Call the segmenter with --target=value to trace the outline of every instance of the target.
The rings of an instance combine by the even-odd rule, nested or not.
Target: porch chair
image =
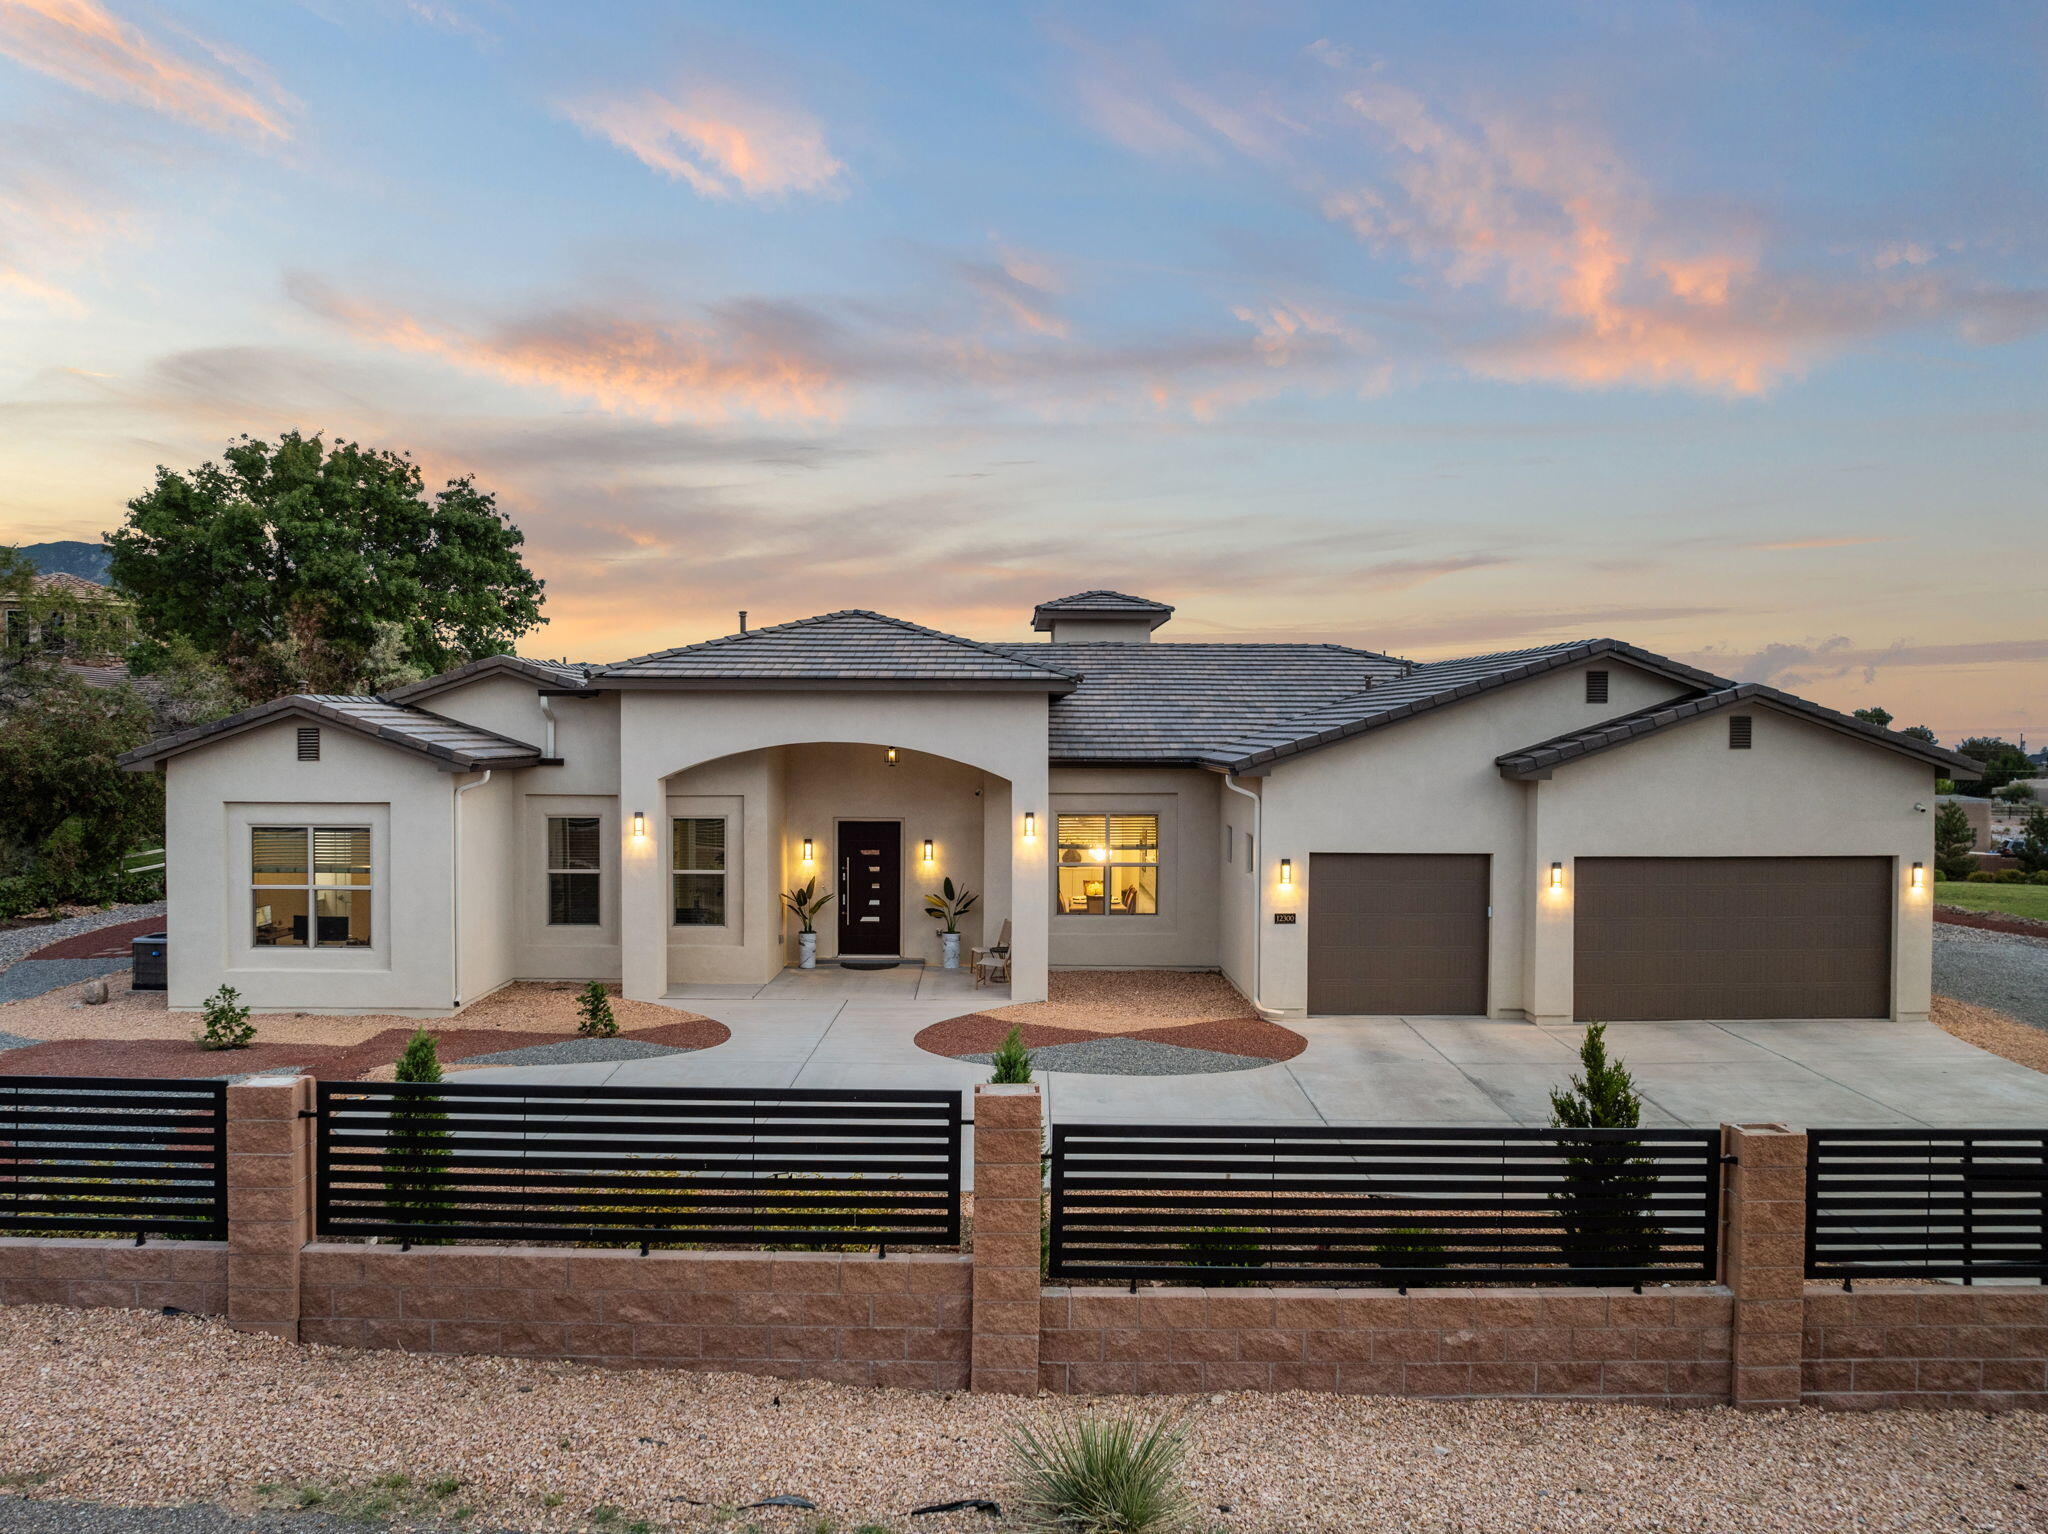
[[[975,987],[979,988],[985,984],[1009,983],[1011,976],[1011,922],[1006,918],[1001,925],[996,943],[990,946],[972,948],[971,957]]]

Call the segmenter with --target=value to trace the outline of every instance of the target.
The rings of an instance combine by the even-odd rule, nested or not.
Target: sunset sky
[[[412,451],[436,478],[472,471],[524,529],[551,617],[526,653],[603,660],[831,609],[866,606],[980,638],[1025,638],[1034,601],[1105,586],[1178,604],[1164,639],[1325,639],[1424,658],[1606,634],[1846,708],[1878,703],[1951,739],[1986,730],[2048,738],[2048,9],[2030,4],[1300,3],[541,3],[537,0],[0,0],[0,542],[98,537],[160,464],[193,467],[237,435],[298,427]]]

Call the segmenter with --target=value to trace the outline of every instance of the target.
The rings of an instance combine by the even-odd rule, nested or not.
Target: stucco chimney
[[[1148,643],[1153,630],[1167,622],[1175,609],[1170,605],[1117,592],[1100,590],[1080,593],[1039,604],[1034,610],[1033,630],[1048,633],[1053,644]]]

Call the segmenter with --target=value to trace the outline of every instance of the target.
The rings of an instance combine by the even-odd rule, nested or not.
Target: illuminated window
[[[592,926],[601,924],[601,842],[599,817],[550,816],[547,823],[548,925]]]
[[[1155,814],[1061,814],[1057,815],[1058,909],[1064,915],[1151,916],[1158,911],[1159,817]]]
[[[254,826],[251,830],[252,939],[255,946],[287,948],[370,947],[373,901],[370,828],[361,827]]]
[[[702,925],[721,926],[726,924],[726,821],[722,818],[679,818],[673,821],[672,850],[672,873],[675,925]]]

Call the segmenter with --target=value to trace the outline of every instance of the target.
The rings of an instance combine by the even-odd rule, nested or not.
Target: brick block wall
[[[573,1251],[468,1247],[413,1248],[315,1244],[302,1254],[301,1341],[430,1353],[484,1353],[561,1358],[615,1366],[668,1366],[908,1388],[959,1389],[968,1385],[971,1259],[949,1254],[730,1253]]]
[[[1901,1408],[2048,1409],[2048,1290],[2037,1286],[1970,1288],[1899,1285],[1845,1293],[1814,1284],[1805,1291],[1802,1399],[1806,1404],[1839,1409]]]
[[[219,1242],[152,1242],[140,1247],[106,1238],[0,1238],[0,1303],[65,1305],[80,1308],[178,1309],[201,1314],[224,1315],[227,1310],[227,1244]]]
[[[1149,1289],[1134,1295],[1122,1290],[1057,1288],[1043,1292],[1040,1379],[1044,1391],[1067,1394],[1302,1389],[1429,1397],[1529,1397],[1700,1405],[1725,1405],[1730,1396],[1733,1298],[1725,1289],[1709,1288],[1636,1294],[1628,1289],[1395,1291]]]

